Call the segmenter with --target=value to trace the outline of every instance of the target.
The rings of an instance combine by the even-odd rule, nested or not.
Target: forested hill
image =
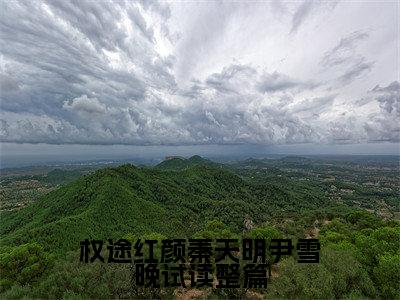
[[[245,218],[249,218],[256,224],[265,222],[271,214],[281,211],[297,211],[322,205],[325,200],[318,197],[303,199],[300,193],[292,194],[268,183],[254,185],[242,179],[238,176],[224,169],[207,165],[195,165],[180,171],[168,171],[155,168],[140,168],[130,165],[103,169],[72,182],[44,196],[29,206],[20,210],[1,212],[1,245],[15,245],[36,241],[53,251],[60,252],[78,248],[80,240],[87,238],[96,239],[118,238],[128,233],[133,233],[139,236],[151,232],[157,232],[172,237],[186,237],[203,228],[207,220],[220,220],[236,231],[242,231]]]

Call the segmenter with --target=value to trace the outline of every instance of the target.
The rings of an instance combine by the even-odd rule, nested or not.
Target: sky
[[[343,145],[354,145],[355,149],[370,147],[371,151],[398,153],[400,138],[399,28],[400,1],[110,1],[1,1],[0,24],[0,140],[3,152],[14,153],[16,148],[26,152],[56,149],[102,149],[107,152],[108,146],[153,147],[227,147],[241,145],[245,151],[250,147],[277,147],[299,145],[335,149]]]

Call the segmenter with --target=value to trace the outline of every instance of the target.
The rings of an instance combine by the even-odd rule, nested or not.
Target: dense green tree
[[[0,286],[1,290],[4,290],[12,285],[17,284],[22,286],[33,283],[49,268],[53,260],[53,256],[44,251],[42,246],[36,243],[29,243],[19,246],[7,248],[3,248],[0,254],[0,275],[1,273]]]
[[[299,298],[316,299],[329,299],[334,297],[334,279],[332,274],[328,271],[324,265],[320,264],[299,264],[291,257],[281,262],[279,268],[279,277],[272,278],[269,290],[270,297],[286,298],[295,299]]]
[[[379,257],[377,266],[373,270],[373,274],[376,282],[381,292],[381,297],[389,299],[400,299],[400,253],[398,253],[393,255],[388,253]]]
[[[220,221],[216,220],[214,220],[206,222],[204,229],[194,234],[194,238],[206,238],[210,239],[229,238],[234,238],[238,236],[232,232],[227,225]]]

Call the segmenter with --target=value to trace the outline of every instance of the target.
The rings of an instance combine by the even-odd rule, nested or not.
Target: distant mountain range
[[[221,167],[224,165],[216,163],[208,159],[196,155],[189,158],[177,157],[166,157],[168,158],[156,166],[157,169],[170,170],[182,170],[192,166],[201,165],[206,166]]]

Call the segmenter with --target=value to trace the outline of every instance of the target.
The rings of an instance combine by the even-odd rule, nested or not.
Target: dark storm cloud
[[[244,65],[231,65],[226,67],[219,73],[212,74],[205,82],[194,82],[188,92],[182,94],[192,97],[191,104],[182,116],[182,125],[189,123],[192,125],[187,129],[191,138],[201,143],[231,144],[238,143],[269,144],[280,143],[288,143],[311,142],[319,139],[319,133],[294,114],[287,105],[279,108],[272,103],[264,102],[263,95],[255,86],[265,75],[261,76],[254,68]]]
[[[334,78],[337,85],[344,86],[368,73],[374,64],[356,52],[358,43],[368,38],[368,33],[357,31],[340,39],[336,46],[324,54],[321,63],[316,59],[316,66],[328,69],[342,68],[321,79],[313,74],[307,74],[308,68],[287,66],[281,69],[251,62],[239,63],[247,47],[239,48],[239,60],[227,58],[228,53],[209,59],[224,43],[224,38],[233,40],[232,47],[258,39],[245,32],[245,38],[236,38],[246,24],[255,25],[247,5],[224,2],[187,4],[193,17],[187,29],[175,15],[178,33],[170,23],[173,14],[169,3],[152,1],[3,1],[0,19],[0,77],[1,87],[0,138],[1,142],[68,144],[182,145],[197,144],[278,144],[338,141],[396,140],[398,108],[398,81],[384,87],[377,86],[369,92],[363,104],[355,99],[346,112],[336,105],[340,96],[337,90],[326,92],[327,78]],[[295,35],[284,34],[285,38],[296,40],[301,33],[299,29],[313,13],[317,14],[323,3],[306,1],[294,7],[294,15],[282,32],[287,33],[290,28]],[[273,60],[283,51],[280,47],[264,56],[266,41],[254,49],[254,57],[270,59],[272,65],[277,66]],[[285,3],[272,8],[279,11],[283,20],[292,17],[290,4]],[[373,104],[377,106],[358,118],[357,109]],[[259,21],[265,12],[262,3],[253,9],[261,10]],[[183,3],[180,18],[188,13]],[[300,51],[286,56],[289,62]],[[234,31],[230,31],[233,24],[241,24]],[[215,62],[221,62],[220,66],[214,67]]]
[[[176,84],[170,72],[170,61],[159,56],[154,50],[152,28],[148,27],[137,5],[126,6],[125,2],[80,1],[18,2],[4,2],[5,13],[1,19],[1,53],[5,59],[5,66],[2,70],[2,110],[17,113],[25,120],[9,120],[16,135],[6,135],[12,141],[63,142],[84,142],[95,143],[102,139],[110,139],[109,143],[118,142],[123,132],[117,123],[111,120],[107,126],[107,118],[119,118],[122,125],[129,114],[129,102],[143,102],[150,87],[173,88]],[[122,22],[130,22],[133,33],[128,37],[126,30],[120,26]],[[82,113],[97,113],[96,117],[88,120]],[[132,70],[121,68],[125,61],[130,62]],[[146,8],[157,12],[158,7],[148,4]],[[99,112],[108,113],[107,117],[100,118]],[[115,67],[112,63],[114,55],[118,61]],[[12,113],[9,118],[19,118]],[[168,15],[164,10],[162,18]]]
[[[4,137],[3,138],[7,137],[9,133],[8,130],[9,125],[8,124],[5,120],[1,119],[0,120],[0,137]]]

